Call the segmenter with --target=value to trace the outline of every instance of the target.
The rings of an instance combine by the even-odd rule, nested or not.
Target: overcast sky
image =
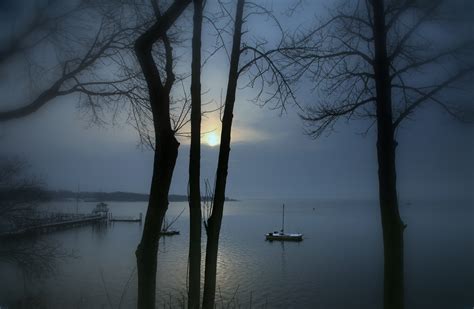
[[[261,108],[248,101],[249,91],[239,91],[234,116],[233,138],[228,179],[227,195],[236,198],[377,198],[377,166],[374,129],[364,136],[358,133],[364,132],[369,123],[363,121],[341,122],[333,134],[314,140],[305,135],[297,108],[291,107],[282,115],[277,111]],[[153,152],[138,147],[138,137],[134,129],[126,124],[99,128],[88,126],[88,122],[77,112],[73,96],[56,100],[30,117],[0,125],[0,155],[18,155],[25,158],[30,162],[33,172],[43,178],[50,189],[62,189],[77,190],[78,184],[82,190],[149,192]],[[458,123],[435,107],[426,107],[417,113],[414,121],[407,121],[399,131],[397,139],[399,143],[397,155],[399,195],[401,199],[420,198],[474,198],[474,129],[472,125]],[[220,57],[203,71],[203,88],[210,91],[209,96],[218,96],[225,85],[227,70],[224,61],[226,57]],[[189,142],[182,138],[171,193],[185,194],[187,189]],[[207,146],[208,137],[204,137],[202,152],[202,179],[208,179],[212,184],[216,168],[218,147]],[[302,16],[309,22],[329,1],[313,2]],[[210,115],[203,123],[204,131],[214,130],[219,133],[218,117]],[[303,105],[315,100],[315,95],[308,94],[301,98]],[[271,33],[272,28],[265,23],[259,31]],[[276,1],[275,10],[282,10],[282,2]],[[293,26],[297,21],[281,16]]]

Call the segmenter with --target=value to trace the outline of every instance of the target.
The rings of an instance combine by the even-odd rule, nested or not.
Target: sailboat
[[[183,209],[178,215],[169,222],[168,221],[165,216],[160,234],[162,236],[170,236],[179,235],[181,231],[172,229],[171,230],[171,226],[177,221],[184,211],[186,209]]]
[[[282,227],[280,231],[276,231],[265,234],[266,240],[272,241],[274,240],[281,241],[302,241],[303,239],[303,234],[297,233],[285,233],[284,230],[285,209],[285,206],[283,203],[282,216]]]
[[[171,225],[175,222],[173,220],[172,223],[168,223],[168,222],[165,217],[164,220],[160,234],[162,236],[168,236],[179,235],[180,233],[180,231],[171,229]]]

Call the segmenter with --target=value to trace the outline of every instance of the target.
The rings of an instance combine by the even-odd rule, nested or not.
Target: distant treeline
[[[104,201],[117,202],[119,201],[132,202],[149,201],[149,195],[140,193],[124,192],[119,191],[115,192],[76,192],[65,190],[59,190],[57,191],[46,191],[45,194],[46,197],[51,200],[65,200],[78,199],[82,201],[91,202]],[[169,195],[169,202],[177,202],[188,201],[187,195],[180,195],[173,194]],[[237,201],[234,199],[226,198],[227,201]],[[202,198],[205,200],[209,200],[209,198]]]

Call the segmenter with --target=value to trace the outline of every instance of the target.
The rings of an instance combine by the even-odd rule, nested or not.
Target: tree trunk
[[[201,72],[201,39],[203,12],[202,0],[194,0],[193,34],[192,45],[192,57],[191,104],[191,139],[189,169],[189,197],[190,219],[189,259],[189,280],[188,303],[188,308],[199,308],[200,304],[201,253],[201,204],[200,181],[201,121],[201,82],[200,78]]]
[[[238,0],[234,27],[233,42],[231,56],[227,90],[222,123],[222,128],[215,188],[213,205],[212,206],[212,213],[208,221],[207,228],[207,241],[205,265],[205,275],[203,299],[203,308],[213,308],[215,301],[216,275],[219,238],[225,199],[226,182],[228,171],[233,113],[237,87],[242,31],[244,0]]]
[[[145,218],[145,222],[141,241],[136,250],[138,282],[138,308],[155,308],[156,281],[157,261],[159,239],[159,235],[164,217],[168,208],[168,193],[178,153],[179,144],[171,131],[166,136],[161,139],[158,138],[155,154],[153,172],[148,209]]]
[[[372,0],[374,23],[373,27],[375,50],[374,68],[377,98],[376,103],[377,125],[377,143],[379,190],[379,200],[383,233],[384,253],[384,308],[404,308],[403,284],[404,261],[403,252],[403,235],[404,225],[399,215],[396,181],[396,169],[395,158],[396,142],[394,138],[394,129],[392,115],[391,86],[390,75],[390,65],[387,53],[386,31],[383,0]]]
[[[149,204],[145,218],[145,222],[141,241],[136,250],[138,283],[138,294],[137,307],[141,309],[155,309],[156,279],[159,234],[161,230],[164,217],[168,207],[168,196],[174,169],[177,158],[179,144],[174,135],[170,118],[170,94],[174,79],[172,60],[172,49],[169,43],[166,33],[169,28],[183,12],[190,0],[175,0],[165,13],[146,31],[135,41],[135,53],[146,81],[153,118],[155,137],[155,154]],[[166,57],[166,83],[162,83],[159,71],[152,55],[153,45],[158,39],[162,39],[165,45]]]

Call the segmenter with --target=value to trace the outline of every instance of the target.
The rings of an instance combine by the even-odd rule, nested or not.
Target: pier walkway
[[[61,228],[65,228],[80,225],[102,221],[107,220],[107,216],[99,214],[63,214],[59,215],[41,218],[30,223],[16,228],[12,230],[8,230],[0,233],[0,237],[18,236],[23,234],[38,233],[45,232]]]

